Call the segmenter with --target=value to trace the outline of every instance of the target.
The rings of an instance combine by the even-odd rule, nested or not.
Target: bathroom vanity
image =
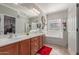
[[[0,55],[35,55],[38,50],[42,48],[43,44],[43,39],[44,41],[45,37],[43,33],[39,33],[41,34],[34,34],[36,35],[32,34],[27,36],[28,35],[25,35],[21,37],[19,37],[15,39],[6,39],[5,41],[5,39],[1,41],[0,39]]]
[[[23,21],[23,26],[18,27],[20,26],[16,27],[15,25],[16,21],[15,23],[16,19],[15,18],[7,16],[4,16],[4,22],[3,20],[4,25],[3,28],[4,26],[3,35],[9,36],[8,35],[10,36],[7,38],[5,37],[1,39],[0,37],[0,55],[35,55],[39,49],[41,49],[43,45],[44,35],[43,31],[42,33],[43,28],[42,30],[42,25],[38,20],[30,19],[29,18],[28,23],[26,22],[25,24]],[[27,33],[22,35],[16,35],[16,33],[18,34],[18,32],[17,31],[18,30],[21,34],[22,33]],[[19,31],[20,30],[18,29],[17,30],[15,28],[20,28],[21,29],[20,27],[24,27],[22,29],[22,31]],[[10,27],[10,31],[6,30],[9,28],[7,27]],[[15,37],[11,35],[14,34],[15,36]],[[8,25],[12,25],[12,29],[11,26]],[[16,31],[15,33],[15,29]],[[40,33],[37,33],[38,32]]]

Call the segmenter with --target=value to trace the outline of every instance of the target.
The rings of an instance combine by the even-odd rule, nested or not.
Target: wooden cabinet
[[[18,55],[18,43],[13,43],[15,44],[11,44],[3,47],[0,47],[0,55]]]
[[[0,55],[31,55],[29,54],[33,55],[36,54],[37,51],[43,47],[43,42],[44,36],[42,35],[40,36],[34,37],[30,39],[26,39],[22,41],[12,44],[6,46],[0,47]]]
[[[30,39],[26,39],[26,40],[20,42],[20,48],[19,46],[20,50],[20,55],[30,55]]]
[[[37,54],[35,53],[43,47],[43,40],[45,36],[43,35],[39,36],[38,36],[31,39],[31,55]]]
[[[31,39],[31,55],[37,54],[36,53],[39,49],[39,38],[37,37],[35,37]]]
[[[40,50],[43,46],[43,36],[39,36],[39,48]]]

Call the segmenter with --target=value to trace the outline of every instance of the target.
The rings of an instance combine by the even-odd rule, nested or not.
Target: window
[[[61,20],[62,19],[55,19],[53,20],[48,20],[48,30],[60,30],[62,25]]]

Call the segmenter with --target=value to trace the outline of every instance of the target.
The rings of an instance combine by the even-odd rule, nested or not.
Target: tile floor
[[[68,51],[66,50],[68,49],[61,46],[49,44],[45,44],[45,46],[47,46],[53,48],[50,54],[51,55],[69,55]]]

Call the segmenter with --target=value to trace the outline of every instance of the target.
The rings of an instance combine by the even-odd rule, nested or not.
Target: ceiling
[[[67,9],[69,5],[68,3],[16,3],[18,4],[12,3],[8,3],[4,4],[1,4],[7,6],[13,9],[18,11],[18,10],[24,13],[30,17],[36,16],[40,14],[41,13],[46,13],[45,14],[56,12]],[[37,11],[41,12],[40,13],[36,13],[33,9],[34,7]]]
[[[29,17],[37,16],[39,14],[37,14],[30,8],[28,8],[28,5],[30,5],[31,7],[32,4],[27,4],[26,2],[26,6],[24,6],[18,3],[19,4],[11,3],[2,3],[4,4],[0,4],[2,5],[10,8],[18,12],[18,13],[21,12],[19,13],[24,14],[28,16]],[[32,7],[32,8],[33,8],[34,7]]]
[[[44,13],[47,13],[45,14],[56,12],[67,9],[70,4],[66,3],[38,3],[38,4]]]
[[[32,3],[21,3],[23,4],[19,4],[27,8],[31,9],[32,8],[36,8],[37,10],[37,6],[39,10],[40,8],[40,11],[44,12],[46,14],[50,13],[53,12],[51,13],[56,12],[67,9],[70,4],[66,3],[34,3],[36,4]]]

